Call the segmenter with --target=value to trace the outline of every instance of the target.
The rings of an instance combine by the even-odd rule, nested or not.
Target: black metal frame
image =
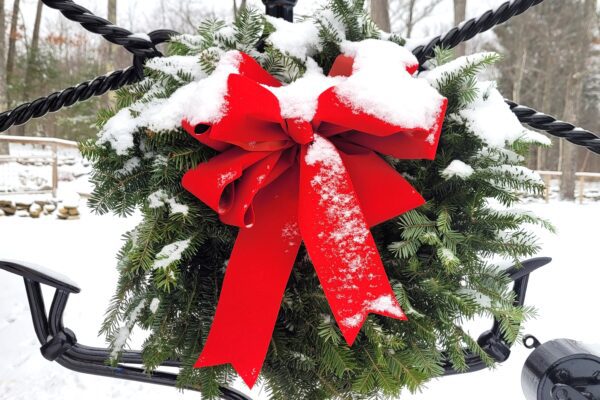
[[[23,277],[35,332],[41,345],[41,353],[48,361],[55,361],[63,367],[81,373],[173,387],[177,386],[177,374],[158,371],[151,373],[144,370],[141,351],[123,351],[120,362],[117,366],[109,366],[110,353],[109,349],[86,346],[78,343],[74,332],[64,326],[63,317],[70,295],[80,293],[80,289],[73,285],[41,272],[29,266],[12,261],[0,261],[0,270],[5,270],[16,275]],[[523,262],[522,266],[510,268],[506,273],[514,281],[515,305],[519,306],[524,304],[530,274],[550,262],[551,258],[537,258]],[[498,321],[494,321],[492,329],[482,334],[478,340],[479,345],[497,362],[505,362],[510,354],[510,346],[504,338]],[[468,370],[463,372],[455,370],[449,361],[443,365],[445,376],[479,371],[487,367],[480,357],[465,349]],[[223,400],[252,400],[236,390],[227,387],[221,387]],[[48,314],[46,312],[45,303],[41,288],[42,284],[56,289]],[[170,360],[160,366],[181,368],[182,364],[177,360]],[[190,386],[183,389],[198,391],[197,387]]]

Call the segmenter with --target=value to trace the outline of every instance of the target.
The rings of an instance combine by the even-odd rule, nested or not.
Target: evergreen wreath
[[[492,52],[453,60],[451,52],[440,49],[426,71],[419,74],[449,100],[436,161],[404,161],[386,157],[387,162],[399,171],[427,200],[426,205],[371,229],[397,298],[408,317],[408,322],[370,315],[352,348],[344,342],[305,250],[301,249],[289,281],[261,377],[272,399],[347,399],[392,398],[405,389],[416,392],[424,382],[443,374],[442,362],[449,361],[458,372],[466,369],[464,346],[481,357],[490,366],[494,363],[462,326],[476,317],[493,317],[500,321],[504,336],[511,344],[519,339],[521,323],[535,313],[530,307],[516,307],[500,258],[514,263],[539,251],[535,236],[526,229],[529,223],[553,229],[547,221],[512,208],[522,195],[540,195],[544,188],[537,175],[521,165],[530,143],[547,144],[545,137],[522,128],[492,83],[479,81],[478,74],[501,58]],[[294,25],[249,9],[241,10],[233,25],[214,19],[203,21],[196,34],[173,37],[166,58],[148,60],[145,80],[118,91],[116,108],[103,111],[99,117],[100,139],[82,144],[81,151],[92,163],[95,188],[90,204],[100,215],[111,212],[125,217],[140,209],[144,220],[123,238],[125,243],[118,255],[119,282],[101,330],[112,346],[115,364],[135,325],[150,332],[142,348],[145,366],[150,372],[167,360],[182,360],[181,386],[196,386],[208,400],[220,397],[219,386],[230,384],[237,376],[229,366],[196,369],[192,368],[207,337],[237,230],[220,222],[218,215],[181,187],[182,175],[216,155],[215,151],[197,142],[180,127],[159,130],[138,124],[148,104],[171,97],[178,89],[212,74],[226,50],[243,50],[285,85],[302,77],[314,62],[327,74],[340,53],[343,41],[386,40],[404,46],[403,38],[381,32],[366,14],[362,0],[332,0],[324,9]]]

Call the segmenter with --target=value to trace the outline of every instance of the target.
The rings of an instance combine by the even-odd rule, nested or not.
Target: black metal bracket
[[[121,358],[121,363],[116,366],[109,366],[110,350],[106,349],[86,346],[78,343],[75,334],[63,325],[63,317],[70,294],[79,294],[80,290],[76,285],[62,280],[51,274],[42,272],[34,266],[18,262],[0,260],[0,269],[23,277],[29,303],[34,328],[38,339],[41,344],[41,353],[48,361],[55,361],[63,367],[77,372],[107,377],[173,387],[177,386],[177,374],[158,371],[150,373],[144,370],[141,351],[123,351]],[[538,258],[523,262],[521,267],[512,268],[506,272],[514,282],[515,305],[524,305],[529,276],[532,272],[550,262],[551,258]],[[493,359],[498,362],[506,361],[510,354],[510,347],[503,338],[498,321],[494,321],[492,329],[480,336],[478,342]],[[476,372],[487,367],[480,357],[465,350],[468,368],[467,372]],[[42,283],[56,289],[49,312],[47,315],[41,287]],[[252,400],[232,388],[223,387],[221,391],[223,400]],[[453,375],[461,373],[455,370],[447,361],[443,366],[445,371],[444,375]],[[177,360],[170,360],[162,364],[163,367],[181,368],[182,364]],[[198,387],[185,387],[185,389],[198,391]]]
[[[76,372],[112,378],[173,387],[177,386],[177,374],[158,371],[149,374],[143,367],[142,355],[140,351],[124,351],[121,358],[121,363],[116,366],[109,365],[110,351],[106,349],[86,346],[78,343],[75,334],[63,325],[63,316],[70,295],[79,293],[80,289],[73,284],[59,279],[51,274],[42,272],[35,266],[29,264],[11,261],[0,261],[0,269],[23,277],[35,332],[41,345],[41,353],[48,361],[56,361],[59,365]],[[222,399],[227,400],[252,400],[243,394],[231,388],[221,387]],[[42,284],[56,289],[49,312],[47,314],[43,294],[41,288]],[[161,366],[181,368],[181,362],[176,360],[166,362]],[[184,387],[188,390],[198,391],[198,387]]]
[[[551,262],[552,258],[542,257],[532,259],[522,262],[521,266],[514,266],[505,272],[513,281],[513,291],[515,295],[514,306],[524,306],[530,274]],[[491,330],[484,332],[479,338],[477,342],[492,359],[498,363],[505,362],[509,357],[511,353],[511,348],[509,343],[504,337],[498,320],[494,320]],[[466,359],[468,367],[468,371],[457,371],[448,360],[444,365],[445,375],[454,375],[458,374],[476,372],[487,368],[486,363],[477,355],[470,351],[466,351]]]

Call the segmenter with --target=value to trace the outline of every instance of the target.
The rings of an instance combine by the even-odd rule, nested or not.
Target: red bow
[[[435,123],[427,127],[403,127],[394,125],[355,109],[337,95],[334,86],[320,94],[313,122],[282,118],[279,99],[265,86],[278,87],[282,85],[249,56],[242,54],[238,73],[227,76],[226,113],[217,123],[192,125],[185,120],[183,126],[194,138],[222,153],[185,174],[182,186],[218,213],[222,222],[241,228],[230,258],[212,327],[196,367],[204,367],[230,363],[250,387],[254,386],[265,358],[286,285],[301,244],[305,244],[335,318],[347,342],[352,345],[369,313],[400,319],[406,319],[394,295],[369,228],[424,204],[424,200],[409,183],[375,152],[403,159],[434,159],[446,107],[446,100],[439,97],[440,109]],[[340,55],[329,76],[349,76],[352,72],[353,59]],[[406,69],[412,73],[416,69],[412,66]]]

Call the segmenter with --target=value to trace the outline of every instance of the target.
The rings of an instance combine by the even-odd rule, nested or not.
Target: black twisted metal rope
[[[133,66],[123,70],[115,71],[107,75],[98,77],[91,81],[84,82],[78,85],[36,100],[32,102],[23,104],[12,110],[0,113],[0,132],[6,131],[14,125],[21,125],[33,118],[38,118],[43,116],[50,112],[55,112],[65,107],[69,107],[78,102],[81,102],[95,96],[100,96],[112,90],[116,90],[123,87],[141,81],[144,76],[143,69],[144,61],[150,57],[135,55]],[[149,36],[154,46],[167,41],[169,37],[177,33],[173,31],[163,30],[159,30],[150,33]],[[163,56],[160,52],[155,56]]]
[[[71,0],[41,0],[45,5],[51,8],[58,10],[68,19],[79,23],[87,30],[93,33],[101,35],[109,42],[120,45],[136,56],[148,58],[160,55],[152,40],[144,35],[137,35],[130,31],[121,27],[116,26],[111,22],[105,19],[95,15],[87,9],[75,3]]]
[[[479,34],[489,30],[507,21],[513,17],[521,14],[530,8],[543,2],[545,0],[514,0],[507,1],[494,10],[489,10],[479,17],[468,20],[455,27],[442,36],[438,36],[430,40],[428,44],[419,46],[413,49],[413,53],[417,58],[421,65],[434,56],[434,48],[439,47],[450,49],[454,48],[463,42],[467,41]]]
[[[544,131],[556,137],[564,139],[572,143],[586,148],[595,153],[600,154],[600,137],[589,131],[566,122],[558,120],[555,117],[541,113],[531,108],[521,105],[509,100],[505,101],[520,121],[536,129]]]
[[[43,116],[50,112],[56,112],[64,107],[68,107],[78,102],[84,101],[94,96],[99,96],[104,94],[111,90],[115,90],[119,88],[140,81],[139,72],[133,66],[125,70],[119,70],[105,76],[98,77],[91,81],[84,82],[74,87],[68,88],[60,92],[56,92],[46,97],[39,98],[32,102],[23,104],[12,110],[0,114],[0,132],[4,131],[15,125],[21,125],[33,118],[38,118]]]

